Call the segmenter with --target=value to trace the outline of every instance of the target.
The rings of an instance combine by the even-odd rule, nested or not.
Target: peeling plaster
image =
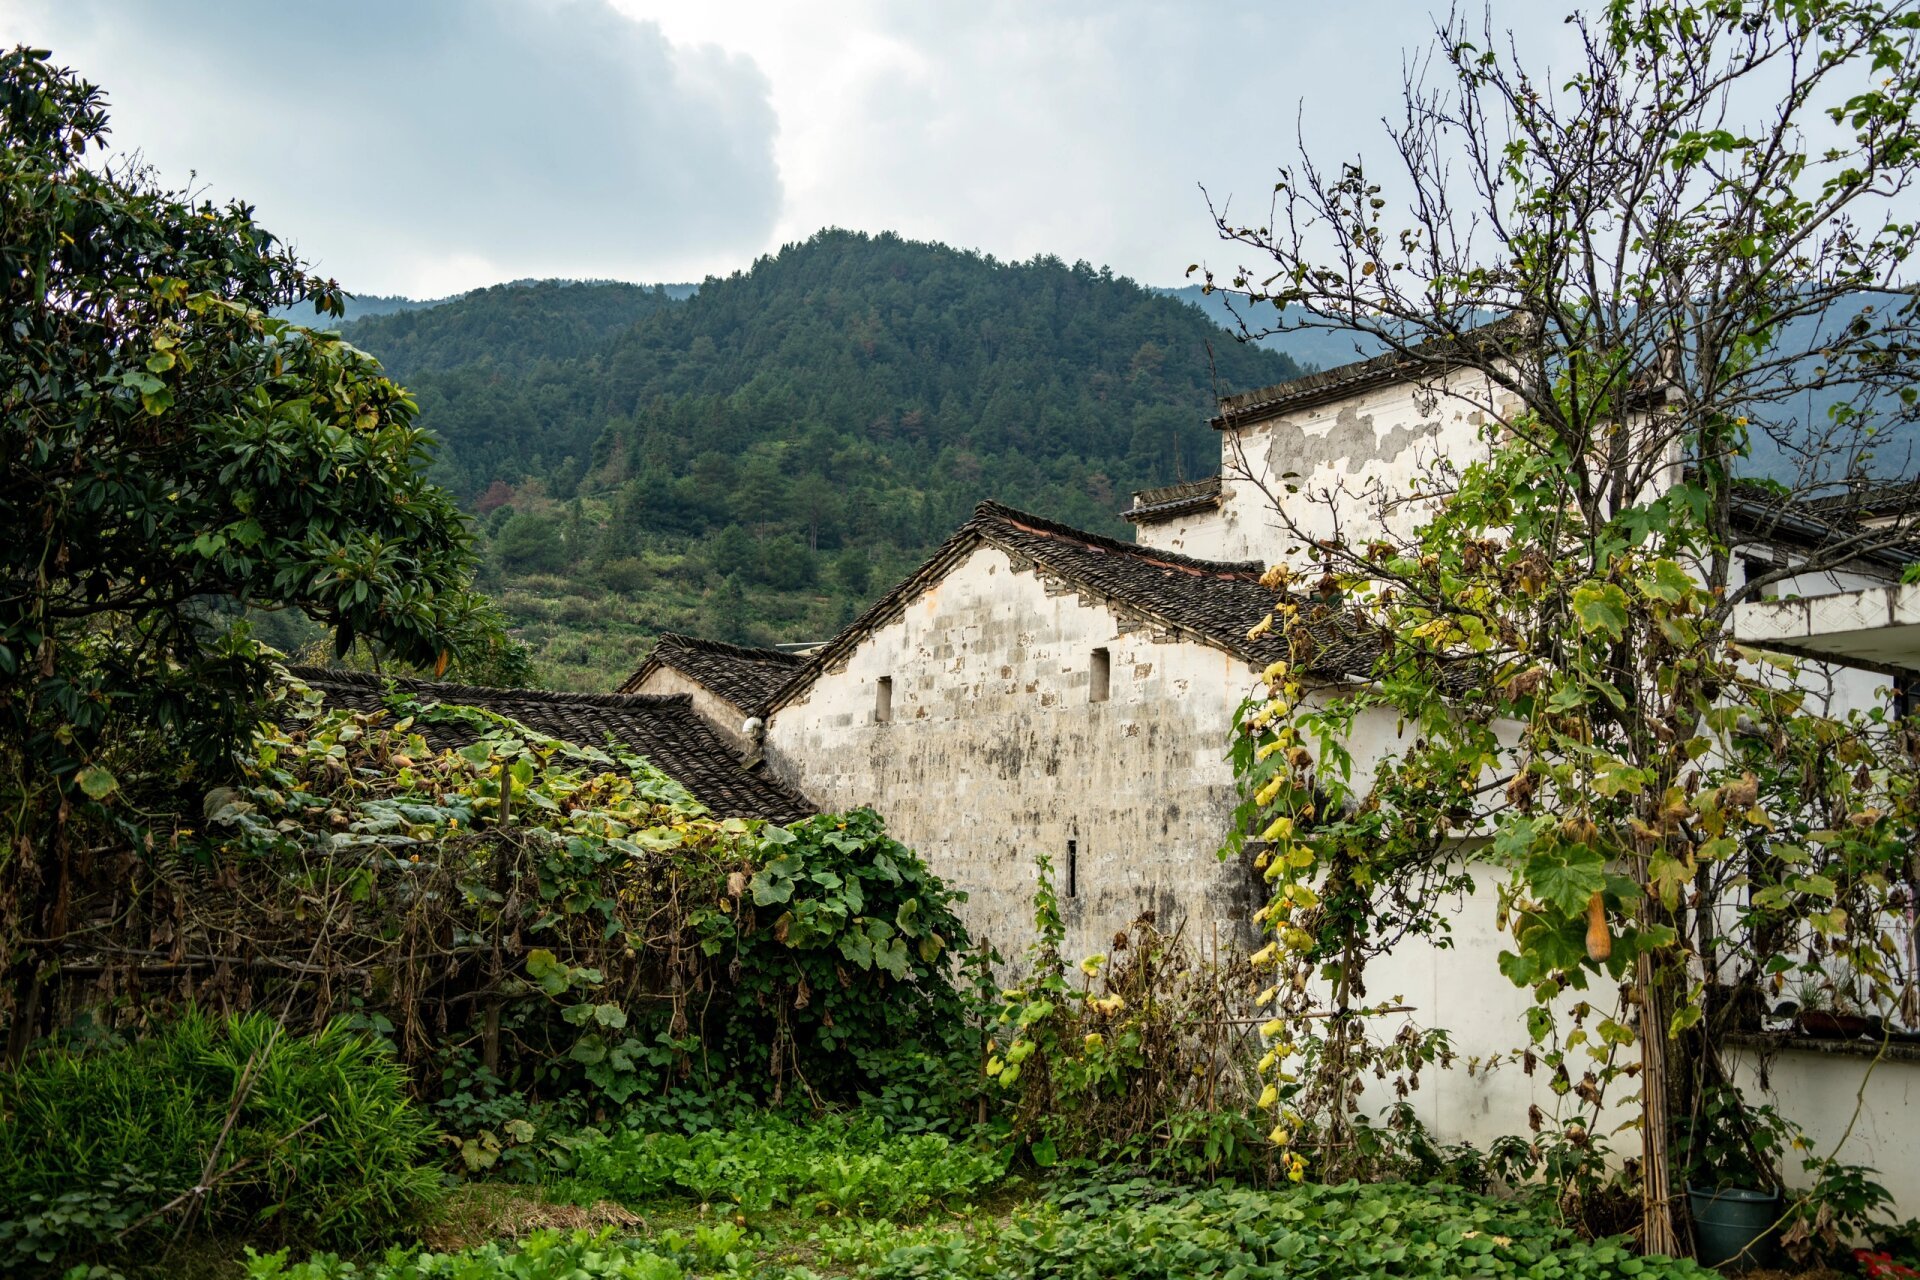
[[[1343,469],[1347,475],[1359,475],[1372,464],[1395,461],[1418,443],[1441,435],[1441,423],[1429,421],[1410,425],[1393,425],[1382,431],[1376,428],[1376,414],[1362,412],[1355,403],[1344,404],[1327,432],[1320,433],[1281,424],[1271,432],[1267,462],[1267,474],[1276,477],[1292,472],[1306,477],[1321,469]]]

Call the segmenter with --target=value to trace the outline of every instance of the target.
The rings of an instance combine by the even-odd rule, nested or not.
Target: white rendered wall
[[[1920,1062],[1838,1055],[1806,1048],[1785,1048],[1767,1055],[1749,1048],[1738,1051],[1732,1063],[1737,1081],[1750,1100],[1769,1102],[1806,1130],[1817,1156],[1835,1155],[1842,1163],[1863,1164],[1877,1170],[1876,1179],[1894,1196],[1898,1220],[1920,1214]],[[1795,1166],[1783,1171],[1789,1187],[1805,1187],[1808,1178]]]
[[[1167,519],[1137,522],[1134,527],[1134,541],[1139,545],[1209,560],[1231,559],[1222,555],[1220,549],[1229,545],[1223,513],[1218,507]]]
[[[1199,642],[1158,640],[1102,603],[1043,580],[992,546],[981,545],[893,621],[861,641],[839,669],[825,672],[794,702],[773,712],[766,737],[769,765],[827,810],[869,804],[885,816],[891,834],[918,850],[934,870],[970,895],[963,918],[1011,959],[1030,941],[1035,852],[1051,856],[1068,930],[1068,955],[1108,951],[1113,934],[1150,909],[1163,929],[1185,922],[1192,938],[1232,940],[1260,900],[1256,877],[1243,863],[1218,860],[1236,801],[1227,750],[1232,716],[1255,676],[1240,659]],[[1110,651],[1110,698],[1089,701],[1089,668],[1096,647]],[[876,683],[891,677],[891,723],[875,723]],[[1077,847],[1076,895],[1065,897],[1068,841]]]

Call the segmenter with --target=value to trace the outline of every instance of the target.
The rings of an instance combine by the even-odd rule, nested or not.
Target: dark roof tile
[[[619,693],[634,693],[652,671],[661,665],[679,671],[743,711],[756,714],[804,664],[803,657],[773,649],[746,647],[671,632],[663,633],[642,666],[620,686]]]
[[[1876,566],[1889,573],[1899,573],[1920,558],[1920,540],[1902,527],[1876,527],[1863,522],[1868,518],[1859,507],[1850,507],[1830,499],[1800,500],[1786,497],[1763,485],[1741,482],[1731,486],[1729,512],[1732,533],[1749,541],[1801,548],[1813,552],[1852,552],[1852,564]]]
[[[1433,338],[1402,351],[1394,351],[1223,399],[1212,425],[1217,429],[1237,427],[1285,413],[1336,401],[1377,386],[1434,377],[1471,360],[1483,360],[1511,346],[1520,321],[1507,318],[1487,323],[1456,336]]]
[[[1844,491],[1829,496],[1806,500],[1802,503],[1807,509],[1831,517],[1848,517],[1864,520],[1895,518],[1911,518],[1920,515],[1920,477],[1893,481],[1867,481],[1849,485]]]
[[[1132,494],[1132,506],[1120,513],[1122,518],[1134,523],[1152,523],[1195,512],[1219,508],[1222,501],[1222,483],[1219,474],[1199,480],[1175,485],[1136,491]]]
[[[662,696],[582,693],[469,686],[309,667],[293,667],[290,674],[321,693],[328,705],[366,712],[379,707],[390,685],[424,702],[478,707],[513,719],[534,730],[577,745],[599,747],[612,740],[637,753],[677,781],[719,817],[759,817],[784,824],[812,815],[813,806],[775,781],[743,767],[738,757],[693,709],[689,695]],[[457,749],[478,737],[478,731],[460,724],[429,725],[422,730],[435,750]]]
[[[1103,597],[1118,610],[1151,626],[1224,650],[1259,668],[1289,655],[1285,640],[1270,632],[1250,641],[1247,634],[1275,607],[1275,592],[1259,582],[1265,568],[1258,562],[1215,562],[1123,542],[1063,525],[992,502],[984,502],[934,556],[812,656],[805,667],[771,702],[769,710],[790,701],[870,634],[900,614],[903,608],[983,543],[994,546],[1016,561],[1029,563],[1080,590]],[[1316,648],[1308,660],[1310,669],[1321,675],[1358,676],[1371,670],[1378,645],[1350,629],[1338,615],[1328,615],[1311,623]]]

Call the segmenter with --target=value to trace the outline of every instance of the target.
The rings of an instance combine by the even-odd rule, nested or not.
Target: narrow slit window
[[[1070,839],[1067,843],[1066,870],[1066,897],[1071,898],[1077,897],[1078,882],[1077,869],[1077,840]]]
[[[1104,702],[1109,699],[1111,682],[1111,666],[1109,650],[1105,648],[1097,648],[1092,651],[1090,674],[1090,701],[1096,703]]]
[[[875,723],[889,723],[892,717],[892,704],[893,682],[891,676],[879,677],[877,682],[874,713]]]

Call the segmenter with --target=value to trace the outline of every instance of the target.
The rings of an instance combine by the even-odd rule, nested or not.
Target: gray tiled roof
[[[671,632],[663,633],[642,666],[619,687],[619,693],[634,693],[652,671],[664,665],[684,674],[743,711],[753,714],[766,704],[804,663],[803,657],[773,649],[745,647]]]
[[[1019,565],[1029,565],[1089,595],[1100,597],[1118,612],[1167,634],[1222,649],[1258,668],[1288,656],[1286,641],[1271,632],[1251,642],[1246,633],[1274,608],[1275,592],[1259,583],[1264,567],[1258,562],[1216,562],[1123,542],[1066,526],[992,502],[984,502],[934,556],[812,656],[803,670],[771,701],[770,710],[790,701],[876,629],[885,625],[981,544],[995,546]],[[1329,615],[1311,624],[1316,648],[1307,660],[1311,671],[1330,676],[1360,676],[1371,670],[1378,645],[1348,629],[1339,615]]]
[[[1133,492],[1131,507],[1120,513],[1123,519],[1136,523],[1151,523],[1199,511],[1219,508],[1222,500],[1222,482],[1219,474],[1200,480]]]
[[[1508,319],[1485,324],[1454,337],[1433,338],[1401,352],[1395,351],[1225,398],[1211,424],[1218,429],[1235,427],[1274,416],[1339,400],[1370,388],[1437,375],[1463,363],[1490,358],[1511,345],[1519,321]]]
[[[1764,486],[1741,483],[1731,486],[1729,516],[1733,534],[1750,541],[1802,548],[1811,551],[1852,553],[1854,563],[1874,566],[1893,574],[1920,559],[1920,539],[1899,527],[1874,527],[1862,522],[1868,512],[1832,499],[1798,500],[1782,496]],[[1885,509],[1897,512],[1906,508],[1895,506]],[[1889,485],[1889,492],[1902,486]]]
[[[1829,496],[1807,500],[1802,504],[1808,509],[1830,517],[1849,517],[1868,520],[1895,517],[1910,518],[1920,514],[1920,478],[1908,478],[1896,481],[1866,482],[1848,486],[1844,491]]]
[[[763,775],[747,770],[733,751],[693,709],[689,695],[663,696],[579,693],[460,685],[309,667],[293,667],[292,675],[321,693],[329,705],[363,711],[379,708],[390,684],[424,702],[479,707],[512,718],[537,731],[582,746],[603,747],[610,739],[637,753],[688,789],[717,816],[763,818],[782,823],[810,816],[815,809],[801,797]],[[421,730],[435,750],[456,749],[478,737],[479,730],[460,724],[435,724]]]

